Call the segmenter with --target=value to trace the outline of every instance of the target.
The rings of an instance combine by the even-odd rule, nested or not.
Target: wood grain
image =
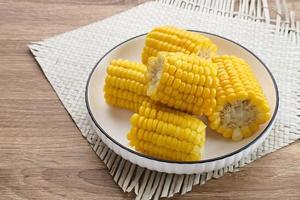
[[[15,199],[132,199],[135,195],[123,193],[113,181],[105,167],[86,142],[61,104],[58,98],[31,55],[26,45],[31,41],[38,41],[51,36],[68,31],[115,14],[139,4],[144,1],[130,0],[99,1],[95,0],[67,0],[63,1],[55,0],[44,1],[40,0],[14,0],[8,1],[0,0],[0,199],[6,200]],[[210,181],[202,187],[195,187],[192,192],[180,198],[185,199],[255,199],[300,199],[300,167],[299,163],[300,155],[299,141],[294,144],[259,160],[241,169],[239,173],[229,174],[219,179]],[[296,9],[300,17],[300,1],[290,1],[288,5]]]

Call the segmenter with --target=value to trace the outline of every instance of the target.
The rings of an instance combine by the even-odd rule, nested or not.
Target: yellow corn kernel
[[[217,48],[215,44],[208,38],[204,36],[199,33],[187,31],[185,30],[170,26],[163,26],[152,29],[152,31],[148,33],[146,39],[145,46],[142,53],[142,61],[144,64],[148,64],[149,58],[153,56],[157,56],[158,52],[164,51],[169,52],[181,52],[187,54],[195,54],[201,57],[206,58],[210,58],[216,54]]]
[[[107,75],[105,80],[104,91],[104,97],[106,102],[111,105],[114,106],[131,110],[132,111],[137,111],[144,100],[150,99],[146,95],[146,90],[147,90],[145,74],[147,67],[144,65],[139,63],[133,62],[126,60],[119,59],[117,60],[112,60],[109,65],[107,69]]]
[[[210,102],[216,104],[215,108],[208,117],[210,127],[220,133],[225,137],[237,141],[252,135],[259,129],[259,125],[267,122],[270,118],[270,108],[261,88],[250,67],[245,61],[234,56],[218,56],[211,59],[218,67],[218,71],[217,75],[219,80],[219,87],[217,87],[216,96],[216,102]]]
[[[213,65],[211,61],[199,57],[194,54],[189,55],[178,52],[174,53],[163,52],[158,54],[157,57],[151,59],[151,63],[147,66],[147,70],[144,76],[150,77],[147,81],[147,95],[153,100],[167,105],[172,108],[198,115],[203,115],[201,114],[209,115],[216,105],[216,93],[218,85],[212,84],[218,82],[216,73],[212,74],[210,73],[216,70],[216,65]],[[196,73],[192,71],[189,66],[193,66],[193,69],[199,68]],[[169,67],[172,66],[172,69]]]
[[[182,112],[176,111],[158,104],[154,104],[147,101],[144,101],[140,107],[138,113],[133,114],[130,121],[132,126],[131,130],[127,135],[129,142],[136,150],[157,158],[180,161],[191,161],[200,160],[202,156],[202,150],[204,147],[206,126],[202,121],[197,118]]]

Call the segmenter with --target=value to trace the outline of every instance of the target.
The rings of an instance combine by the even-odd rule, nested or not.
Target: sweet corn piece
[[[210,115],[216,104],[216,92],[218,85],[217,70],[216,66],[209,60],[201,58],[193,54],[174,53],[160,52],[157,56],[150,59],[145,76],[147,84],[147,94],[152,100],[157,101],[168,106],[179,110],[198,115],[203,115],[201,114]]]
[[[157,56],[157,53],[161,51],[172,52],[181,52],[187,54],[192,54],[192,53],[204,58],[210,58],[216,54],[217,48],[215,44],[208,38],[204,36],[199,33],[188,31],[174,27],[170,26],[160,26],[162,27],[157,27],[147,34],[145,45],[142,54],[142,62],[147,65],[148,59],[153,56]]]
[[[112,60],[110,64],[107,69],[107,75],[105,80],[104,93],[104,97],[107,103],[114,106],[126,109],[137,112],[140,106],[143,101],[149,99],[146,95],[146,81],[144,75],[147,68],[145,65],[139,63],[133,62],[126,60],[119,59],[117,60]]]
[[[225,55],[212,58],[213,63],[217,64],[218,70],[218,77],[220,81],[218,88],[217,86],[216,106],[212,113],[208,116],[209,122],[209,126],[217,132],[221,134],[226,138],[230,138],[235,141],[239,141],[252,135],[259,129],[259,125],[266,123],[270,118],[270,108],[262,89],[259,84],[249,65],[243,60],[234,56],[229,56]]]
[[[132,115],[131,122],[132,127],[127,136],[131,146],[137,150],[153,157],[162,159],[180,161],[195,161],[201,159],[205,141],[205,132],[206,126],[202,121],[197,118],[182,112],[165,107],[160,104],[156,104],[144,101],[139,109],[139,112]]]

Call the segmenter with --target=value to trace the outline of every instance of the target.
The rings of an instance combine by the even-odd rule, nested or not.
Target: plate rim
[[[188,164],[197,164],[214,162],[220,160],[228,158],[241,152],[248,148],[260,139],[264,135],[268,133],[268,129],[272,126],[275,119],[278,113],[279,103],[279,93],[277,84],[275,79],[273,75],[265,63],[255,54],[247,48],[240,44],[232,40],[222,36],[216,34],[198,30],[188,29],[189,31],[211,35],[228,41],[237,45],[245,50],[256,58],[263,66],[267,71],[272,80],[275,89],[276,97],[276,103],[275,107],[274,112],[271,119],[266,126],[259,135],[246,145],[230,153],[220,156],[213,158],[203,160],[195,161],[179,161],[165,160],[157,158],[152,157],[147,155],[133,150],[121,144],[110,136],[97,122],[94,117],[90,108],[88,95],[89,90],[88,90],[91,78],[93,75],[95,70],[98,66],[101,61],[111,52],[118,47],[130,41],[148,34],[149,33],[145,33],[131,37],[118,44],[113,47],[103,55],[95,65],[89,74],[85,89],[85,101],[87,109],[91,119],[96,126],[100,131],[104,135],[115,144],[127,151],[141,157],[155,161],[159,161],[159,162],[183,165]]]

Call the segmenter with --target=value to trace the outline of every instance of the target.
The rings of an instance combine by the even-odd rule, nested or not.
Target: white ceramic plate
[[[163,172],[182,174],[201,173],[222,168],[238,161],[255,150],[264,140],[268,135],[274,122],[278,107],[279,99],[277,86],[272,75],[264,63],[256,56],[248,50],[240,45],[228,39],[212,34],[200,32],[212,40],[219,48],[218,54],[231,54],[242,58],[248,62],[252,68],[264,91],[271,108],[272,117],[270,121],[261,127],[257,133],[250,137],[239,142],[235,142],[228,140],[208,129],[204,157],[201,161],[191,162],[178,162],[161,160],[153,158],[138,152],[129,146],[126,136],[130,128],[130,124],[129,120],[132,113],[123,109],[114,108],[106,104],[104,100],[103,87],[106,74],[106,69],[112,59],[128,59],[134,61],[140,61],[140,57],[145,40],[145,34],[140,35],[126,40],[109,51],[100,59],[91,73],[86,88],[86,102],[88,111],[95,129],[104,143],[116,153],[125,159],[146,168]]]

